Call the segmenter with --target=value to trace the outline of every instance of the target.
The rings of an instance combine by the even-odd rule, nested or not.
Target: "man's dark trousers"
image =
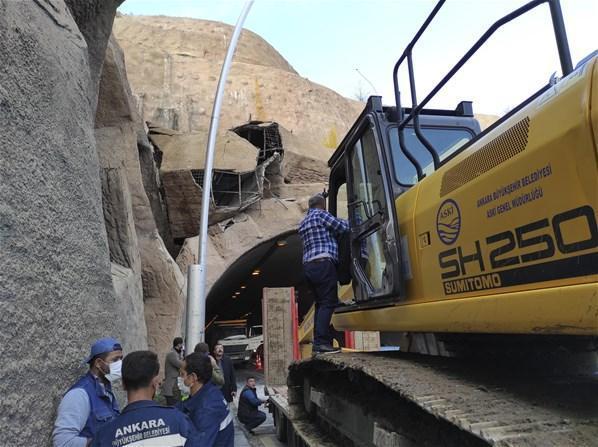
[[[221,389],[223,395],[225,399],[228,403],[232,403],[233,399],[232,393],[236,392],[237,388],[234,368],[232,360],[225,354],[220,361],[220,364],[225,382]]]
[[[242,419],[239,419],[244,425],[248,430],[252,430],[260,425],[265,421],[267,417],[265,413],[261,411],[258,411],[257,414],[253,415],[249,417],[245,417],[241,420]]]
[[[332,345],[332,335],[330,329],[330,324],[332,315],[335,308],[338,304],[337,281],[337,274],[336,265],[330,257],[308,262],[304,266],[304,272],[310,286],[315,294],[314,338],[313,344],[315,348],[324,345]]]

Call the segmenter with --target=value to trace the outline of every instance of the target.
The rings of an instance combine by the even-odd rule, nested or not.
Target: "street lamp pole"
[[[186,332],[186,340],[187,352],[191,352],[196,344],[205,340],[206,296],[206,288],[208,225],[208,217],[210,204],[213,166],[215,147],[224,90],[235,50],[245,20],[254,1],[255,0],[247,0],[235,26],[228,48],[219,79],[211,117],[205,161],[199,234],[199,263],[188,266],[187,287]]]

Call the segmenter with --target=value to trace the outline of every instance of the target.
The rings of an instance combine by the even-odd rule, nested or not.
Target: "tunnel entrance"
[[[313,295],[307,284],[303,274],[301,241],[297,232],[293,230],[281,234],[260,244],[237,259],[222,275],[212,287],[206,301],[206,323],[208,327],[206,333],[206,340],[211,344],[217,341],[218,335],[210,322],[222,320],[247,320],[247,326],[262,325],[262,290],[266,287],[294,287],[296,300],[298,304],[299,322],[309,310],[313,302]]]

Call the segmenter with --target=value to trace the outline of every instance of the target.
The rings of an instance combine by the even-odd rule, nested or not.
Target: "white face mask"
[[[110,372],[104,376],[104,377],[112,383],[113,383],[121,379],[122,375],[121,368],[122,370],[122,360],[117,361],[109,364]]]
[[[185,385],[184,381],[182,377],[178,377],[177,379],[177,383],[178,387],[181,392],[182,393],[189,396],[191,391],[189,386]]]

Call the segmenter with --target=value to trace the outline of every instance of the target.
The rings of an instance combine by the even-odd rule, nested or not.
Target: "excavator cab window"
[[[445,160],[453,154],[466,143],[472,139],[475,135],[472,129],[461,127],[422,127],[422,131],[425,136],[432,145],[437,153],[441,162]],[[400,148],[398,134],[396,126],[388,128],[388,134],[391,147],[394,174],[396,179],[401,185],[411,186],[418,182],[416,167],[406,157]],[[410,128],[406,128],[404,134],[406,148],[418,160],[424,174],[428,175],[434,172],[434,168],[433,159],[416,135],[414,129]]]

